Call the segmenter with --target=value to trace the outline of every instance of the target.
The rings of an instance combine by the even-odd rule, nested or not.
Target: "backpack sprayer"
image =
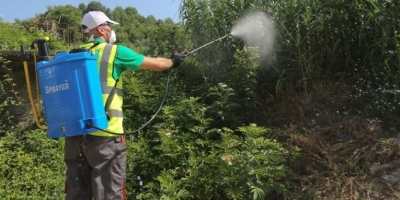
[[[40,129],[47,130],[48,137],[53,138],[68,137],[88,134],[100,130],[111,134],[120,135],[126,135],[133,134],[142,129],[150,123],[160,111],[167,95],[169,84],[170,73],[169,73],[164,96],[159,108],[150,120],[136,130],[130,133],[116,133],[105,130],[108,126],[107,116],[104,109],[101,86],[97,64],[98,55],[94,50],[88,49],[75,49],[68,52],[63,52],[57,53],[54,57],[50,56],[47,44],[49,37],[35,40],[31,45],[31,49],[36,49],[35,44],[39,52],[39,58],[36,64],[36,53],[34,50],[34,59],[36,67],[36,75],[37,97],[39,100],[39,89],[42,98],[47,126],[40,124],[39,113],[32,95],[26,54],[24,46],[20,46],[23,60],[29,98],[33,111],[36,124]],[[205,47],[230,35],[229,34],[212,41],[189,52],[183,51],[182,55],[187,56]]]
[[[21,45],[21,51],[23,59],[29,97],[35,118],[35,122],[39,128],[47,130],[48,137],[52,138],[67,137],[87,134],[98,130],[86,127],[87,123],[93,124],[101,128],[107,128],[108,124],[106,115],[104,111],[101,87],[97,65],[97,59],[98,55],[93,51],[85,49],[81,49],[81,51],[61,52],[52,57],[49,54],[47,42],[50,39],[46,38],[35,40],[30,47],[34,50],[36,44],[39,54],[39,58],[36,69],[37,76],[38,94],[40,90],[47,123],[47,127],[40,124],[37,110],[31,92],[30,79],[26,59],[25,49]],[[36,63],[36,52],[35,55],[35,65]]]

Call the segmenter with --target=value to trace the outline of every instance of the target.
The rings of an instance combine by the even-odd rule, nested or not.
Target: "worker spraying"
[[[65,137],[65,161],[68,169],[67,182],[66,199],[103,199],[126,199],[125,185],[126,179],[126,145],[124,136],[117,136],[102,131],[98,131],[83,136],[69,137]],[[113,25],[118,25],[118,23],[108,18],[104,13],[97,11],[92,11],[84,15],[82,19],[82,26],[86,35],[95,39],[83,45],[80,48],[85,48],[94,49],[98,54],[97,61],[101,86],[103,103],[107,104],[107,100],[111,101],[105,110],[107,116],[108,126],[106,130],[118,133],[123,133],[123,122],[122,103],[123,99],[122,90],[122,79],[121,74],[125,69],[129,69],[133,71],[140,70],[145,70],[162,71],[170,68],[179,66],[185,55],[177,54],[172,55],[171,58],[155,58],[149,57],[139,54],[124,46],[112,44],[116,41],[116,34],[113,29]]]
[[[47,127],[40,124],[36,114],[35,119],[39,128],[46,129],[50,138],[65,137],[64,159],[67,167],[66,190],[66,199],[126,199],[125,183],[126,179],[126,146],[123,125],[123,115],[122,106],[123,98],[122,89],[123,81],[121,75],[123,71],[128,70],[136,71],[141,70],[163,71],[180,65],[187,54],[186,52],[173,54],[170,58],[152,57],[147,57],[121,45],[115,45],[116,35],[113,26],[120,24],[112,20],[101,11],[92,11],[85,14],[82,19],[82,27],[85,34],[92,39],[78,48],[70,51],[58,53],[53,57],[49,57],[46,43],[48,39],[40,39],[34,42],[39,46],[39,57],[43,58],[38,62],[36,70],[38,74],[39,83],[43,101],[43,105],[46,116]],[[29,76],[27,75],[28,92],[32,98],[30,91]],[[30,97],[35,114],[36,113],[35,104]],[[23,46],[20,51],[25,55]],[[26,69],[26,58],[23,65]]]
[[[45,59],[38,63],[37,71],[39,76],[40,90],[42,94],[48,127],[41,127],[48,130],[48,135],[52,138],[65,137],[65,146],[64,159],[67,166],[66,199],[126,199],[125,185],[126,179],[126,151],[125,134],[123,128],[123,119],[122,102],[123,102],[121,73],[126,70],[147,70],[160,71],[179,66],[185,57],[213,43],[221,40],[231,35],[240,36],[240,33],[234,32],[219,38],[191,51],[174,54],[169,58],[157,58],[147,57],[121,45],[114,45],[116,34],[112,27],[119,24],[108,18],[104,13],[97,11],[91,11],[82,17],[82,28],[90,40],[77,49],[57,54],[54,58],[50,58],[46,52],[41,52]]]

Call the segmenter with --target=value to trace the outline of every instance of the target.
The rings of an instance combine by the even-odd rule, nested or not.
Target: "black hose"
[[[91,124],[92,123],[87,123],[86,126],[88,128],[93,128],[110,134],[115,135],[121,136],[122,135],[132,135],[143,129],[145,127],[152,121],[153,121],[156,116],[157,116],[161,109],[166,99],[168,91],[170,81],[170,77],[171,73],[172,70],[170,69],[168,74],[167,81],[163,98],[160,105],[158,109],[152,117],[143,125],[139,128],[133,131],[134,132],[126,133],[117,133],[105,130]]]

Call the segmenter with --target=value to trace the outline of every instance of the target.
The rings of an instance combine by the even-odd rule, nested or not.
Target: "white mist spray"
[[[272,52],[274,47],[275,37],[275,29],[272,21],[267,15],[262,12],[253,12],[246,15],[239,19],[233,27],[231,33],[232,36],[240,38],[244,41],[246,45],[255,47],[262,58],[269,56]]]

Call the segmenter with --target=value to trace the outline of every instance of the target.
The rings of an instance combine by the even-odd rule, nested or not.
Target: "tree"
[[[110,9],[101,4],[101,2],[96,1],[92,1],[87,4],[89,5],[87,5],[85,10],[83,10],[83,13],[86,13],[90,11],[101,11],[105,13],[105,14],[111,18],[113,18],[112,13]],[[82,8],[84,8],[83,6]]]
[[[45,31],[49,31],[54,33],[57,38],[57,36],[67,42],[67,44],[76,44],[80,40],[81,36],[82,29],[80,25],[81,24],[82,12],[80,9],[75,7],[71,5],[67,5],[65,6],[60,6],[48,7],[48,10],[44,14],[40,16],[42,21],[42,25]]]

